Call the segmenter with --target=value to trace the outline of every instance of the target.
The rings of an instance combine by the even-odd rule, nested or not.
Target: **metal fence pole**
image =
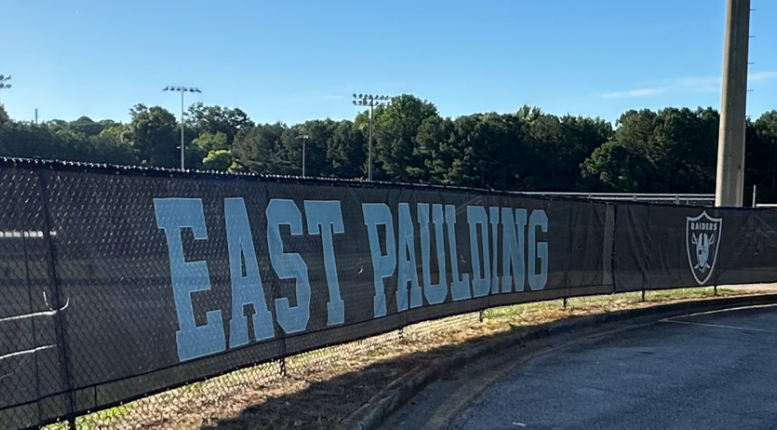
[[[286,362],[285,357],[282,357],[279,361],[279,372],[282,377],[288,377],[287,373]]]
[[[49,284],[52,291],[52,303],[55,313],[55,334],[57,341],[57,345],[60,352],[61,372],[67,393],[69,410],[67,416],[70,430],[76,430],[75,413],[75,406],[71,384],[70,365],[68,354],[68,349],[64,332],[65,328],[64,317],[61,311],[63,307],[61,301],[61,297],[56,269],[56,251],[51,237],[52,227],[51,217],[49,211],[47,188],[44,172],[40,171],[38,175],[39,194],[41,201],[44,222],[42,235],[48,248],[50,261],[49,274]]]

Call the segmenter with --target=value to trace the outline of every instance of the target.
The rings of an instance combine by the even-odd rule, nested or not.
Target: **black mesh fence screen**
[[[35,427],[116,406],[135,399],[241,369],[254,375],[274,373],[271,361],[309,351],[304,366],[315,366],[315,351],[443,317],[471,318],[472,312],[507,304],[634,290],[777,281],[777,213],[763,210],[720,209],[541,198],[465,189],[246,176],[212,175],[5,160],[0,169],[0,427],[11,429]],[[191,395],[184,386],[175,392],[179,400]]]

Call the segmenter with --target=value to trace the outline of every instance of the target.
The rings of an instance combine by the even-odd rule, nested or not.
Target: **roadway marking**
[[[655,324],[656,320],[645,323],[627,326],[595,333],[574,339],[562,344],[541,349],[527,354],[515,360],[499,365],[491,371],[485,371],[465,383],[441,402],[432,416],[428,419],[423,428],[429,430],[440,430],[447,427],[473,400],[501,378],[517,367],[541,356],[586,342],[613,335],[620,332],[641,328]],[[456,371],[461,372],[462,368]]]
[[[698,326],[731,329],[736,330],[749,331],[771,333],[777,333],[777,331],[735,326],[717,324],[707,323],[694,322],[690,321],[682,321],[671,319],[664,319],[659,322],[667,323],[671,323],[691,325]]]
[[[766,308],[777,307],[777,304],[763,304],[761,305],[751,305],[735,307],[715,310],[699,312],[676,317],[665,318],[667,319],[678,318],[685,318],[694,316],[715,314],[719,313],[734,312],[742,310],[759,309]]]
[[[476,398],[502,377],[521,365],[541,356],[563,349],[589,341],[609,336],[619,332],[643,328],[661,322],[667,322],[741,330],[747,330],[772,333],[777,333],[777,331],[704,323],[699,323],[687,321],[678,321],[671,318],[686,318],[699,315],[704,315],[742,310],[775,307],[777,304],[747,306],[702,312],[657,320],[595,333],[571,340],[563,344],[534,351],[512,361],[499,365],[492,370],[483,372],[466,382],[443,400],[437,407],[432,415],[426,422],[423,428],[429,430],[440,430],[447,427],[454,419],[461,415],[465,408]],[[458,368],[457,373],[466,371]]]
[[[700,316],[754,309],[759,309],[777,307],[777,304],[764,304],[762,305],[753,305],[730,308],[694,313],[685,315],[666,318],[659,320],[659,322],[668,323],[666,322],[698,326],[730,329],[735,330],[761,332],[768,333],[777,333],[777,331],[728,325],[718,324],[687,321],[681,321],[680,318],[688,318],[696,316]]]

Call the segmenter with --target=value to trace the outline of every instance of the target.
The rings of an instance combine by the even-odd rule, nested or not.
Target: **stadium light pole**
[[[372,181],[373,148],[373,109],[376,107],[383,106],[391,102],[392,97],[383,95],[353,94],[353,104],[357,106],[364,106],[369,107],[369,119],[370,123],[369,136],[368,174],[368,180]]]
[[[180,154],[181,170],[185,170],[184,145],[184,133],[185,129],[184,114],[184,96],[186,92],[201,93],[200,89],[193,87],[168,86],[163,89],[163,91],[176,91],[181,92],[181,135]]]
[[[311,137],[307,134],[303,134],[296,137],[297,140],[302,140],[303,144],[302,155],[302,177],[306,177],[306,141]]]
[[[0,75],[0,89],[9,89],[13,86],[11,84],[6,82],[11,81],[11,77],[9,74],[8,76],[4,75]]]

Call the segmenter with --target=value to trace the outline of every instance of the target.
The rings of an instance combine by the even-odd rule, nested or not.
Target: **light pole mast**
[[[197,88],[193,87],[167,86],[162,91],[176,91],[181,92],[181,133],[180,156],[180,160],[181,170],[185,170],[185,151],[184,147],[185,139],[185,133],[184,111],[185,107],[184,102],[184,96],[185,92],[200,93],[202,92]]]
[[[303,144],[302,153],[302,177],[306,177],[306,141],[311,137],[307,134],[303,134],[296,137],[297,140],[302,140]]]
[[[728,0],[727,9],[723,79],[716,181],[716,206],[743,206],[744,180],[747,78],[749,40],[750,0]]]
[[[353,94],[353,104],[357,106],[365,106],[369,107],[369,119],[370,123],[369,136],[368,174],[368,180],[372,181],[373,149],[373,109],[379,106],[383,106],[391,102],[391,97],[382,95]]]

